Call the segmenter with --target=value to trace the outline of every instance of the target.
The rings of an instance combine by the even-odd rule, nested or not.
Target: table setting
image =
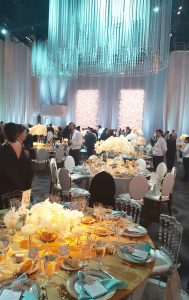
[[[28,300],[41,299],[119,299],[130,294],[137,287],[149,276],[155,262],[155,250],[145,228],[133,222],[129,219],[123,218],[119,212],[114,211],[109,207],[96,203],[93,208],[87,208],[84,212],[71,209],[65,209],[61,204],[50,203],[48,199],[35,205],[31,208],[26,210],[26,216],[24,224],[18,220],[13,223],[7,217],[8,211],[0,212],[6,222],[5,226],[0,228],[0,237],[5,237],[5,230],[14,230],[8,245],[6,239],[0,238],[0,299],[9,299],[11,293],[15,293],[15,299],[24,299]],[[18,214],[18,211],[13,211],[11,215]],[[3,267],[6,261],[6,269]]]

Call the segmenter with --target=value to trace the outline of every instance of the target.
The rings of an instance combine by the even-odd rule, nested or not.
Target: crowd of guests
[[[5,124],[1,121],[0,126],[0,196],[9,192],[17,190],[26,190],[31,188],[32,178],[31,158],[33,158],[33,142],[35,141],[35,137],[30,134],[29,130],[30,124],[27,128],[21,124],[9,123]],[[67,138],[70,149],[69,153],[74,159],[77,166],[80,162],[80,151],[82,146],[85,145],[88,157],[94,154],[94,146],[97,140],[105,140],[111,136],[118,136],[122,135],[126,136],[132,132],[131,128],[116,130],[101,127],[100,125],[95,129],[89,127],[81,130],[72,121],[65,128],[59,127],[56,133],[51,123],[47,127],[47,131],[46,142],[49,142],[48,138],[61,141]],[[177,134],[173,129],[170,134],[167,130],[164,134],[161,129],[157,129],[155,135],[151,138],[153,161],[154,169],[155,171],[159,163],[163,161],[166,155],[166,159],[168,170],[171,170],[175,162],[177,154],[177,148],[176,144]],[[184,175],[183,181],[188,181],[189,177],[189,137],[186,137],[184,145],[180,148],[180,155],[183,157]]]

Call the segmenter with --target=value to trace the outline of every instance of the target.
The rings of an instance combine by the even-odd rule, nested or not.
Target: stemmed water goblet
[[[106,247],[107,243],[104,241],[96,241],[94,245],[94,251],[95,249],[96,258],[98,263],[98,267],[99,271],[102,265],[101,259],[104,257],[106,251]]]
[[[98,202],[95,202],[93,205],[93,212],[94,216],[98,219],[97,220],[101,221],[103,216],[103,204]]]
[[[1,265],[1,269],[5,270],[7,269],[6,260],[6,255],[9,249],[11,240],[10,230],[9,230],[5,228],[1,228],[0,231],[0,255],[3,255],[3,265]]]

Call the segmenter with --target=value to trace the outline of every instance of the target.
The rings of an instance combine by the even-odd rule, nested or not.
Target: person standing
[[[180,151],[182,152],[183,161],[184,171],[185,173],[183,178],[182,181],[187,182],[189,178],[189,137],[186,137],[184,143],[185,141],[185,144],[181,149]]]
[[[156,171],[157,167],[159,164],[159,163],[163,162],[163,157],[164,155],[167,151],[167,145],[165,140],[162,135],[163,135],[163,131],[161,129],[157,129],[159,130],[156,130],[156,135],[157,141],[154,146],[152,151],[153,155],[153,161],[154,171]]]
[[[94,146],[96,142],[97,139],[95,133],[94,133],[92,128],[89,128],[89,130],[85,136],[85,143],[87,150],[87,157],[91,157],[89,156],[93,155],[94,150]]]
[[[72,122],[70,122],[69,125],[70,135],[68,143],[70,146],[70,150],[69,154],[74,158],[76,167],[78,164],[79,166],[79,160],[80,150],[83,143],[83,141],[81,133],[77,130],[76,129],[75,124]]]
[[[32,178],[31,164],[27,158],[22,147],[21,143],[17,141],[17,137],[18,131],[16,123],[7,123],[4,128],[5,138],[6,136],[6,141],[0,149],[0,198],[4,194],[18,190],[23,191],[31,188]],[[0,208],[2,208],[1,198],[0,200]]]
[[[173,167],[175,161],[177,149],[176,151],[176,133],[174,133],[169,137],[171,138],[167,139],[167,150],[166,155],[167,167],[169,171],[171,171]]]

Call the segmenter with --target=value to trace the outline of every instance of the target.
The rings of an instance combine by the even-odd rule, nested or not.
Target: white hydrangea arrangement
[[[64,209],[63,206],[57,203],[51,203],[48,199],[43,202],[38,203],[33,206],[30,210],[28,216],[27,214],[26,223],[22,228],[22,232],[30,234],[35,232],[39,230],[44,231],[51,233],[56,232],[64,232],[64,236],[69,235],[71,228],[80,224],[81,224],[81,220],[83,216],[82,212],[75,210]]]
[[[99,154],[103,152],[108,152],[113,151],[117,153],[120,153],[130,155],[134,155],[136,154],[133,146],[124,136],[119,136],[121,137],[111,137],[104,141],[98,141],[95,145],[95,150],[97,154]]]
[[[36,124],[38,125],[35,125],[29,129],[29,130],[32,135],[45,136],[47,135],[47,130],[46,126],[40,124]]]
[[[16,228],[16,226],[20,217],[18,210],[17,212],[14,206],[13,208],[6,213],[4,217],[4,222],[7,228],[12,228],[12,229]]]

